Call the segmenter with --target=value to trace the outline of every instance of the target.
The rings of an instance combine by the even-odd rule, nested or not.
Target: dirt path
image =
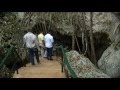
[[[19,70],[19,74],[17,74],[15,73],[13,78],[65,78],[65,74],[61,72],[61,66],[59,61],[55,59],[57,58],[55,57],[53,57],[53,61],[50,61],[45,58],[42,58],[41,60],[41,64],[37,64],[36,62],[36,65],[32,66],[31,63],[26,65],[26,67],[21,67]]]

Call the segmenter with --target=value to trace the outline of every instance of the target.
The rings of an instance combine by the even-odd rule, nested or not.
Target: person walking
[[[47,59],[49,60],[53,60],[52,57],[52,53],[54,41],[53,36],[52,37],[51,32],[50,32],[46,34],[44,38],[45,44],[45,46],[47,50]]]
[[[34,54],[36,57],[37,63],[39,64],[40,63],[39,56],[38,52],[39,44],[38,40],[35,34],[33,34],[33,30],[32,29],[24,35],[23,38],[24,45],[25,45],[29,53],[30,60],[32,65],[35,65],[34,58]]]
[[[44,55],[45,50],[44,47],[45,47],[44,44],[44,37],[43,32],[40,32],[40,34],[38,36],[39,43],[40,51],[42,58]]]

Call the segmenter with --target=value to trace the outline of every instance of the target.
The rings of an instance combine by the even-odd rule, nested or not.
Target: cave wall
[[[39,23],[45,23],[46,27],[48,27],[50,23],[52,28],[50,28],[52,30],[53,34],[54,37],[56,42],[58,41],[63,43],[63,41],[66,46],[67,44],[70,49],[71,47],[71,40],[72,42],[71,36],[73,32],[73,30],[75,30],[74,26],[70,23],[71,18],[75,15],[79,17],[74,20],[81,19],[80,17],[81,13],[77,12],[71,13],[70,12],[51,12],[52,13],[44,12],[14,12],[14,16],[15,14],[17,18],[16,18],[13,20],[17,23],[13,23],[12,22],[11,27],[10,25],[11,29],[8,28],[7,30],[9,30],[13,29],[13,25],[14,26],[16,27],[15,30],[14,34],[12,38],[17,39],[13,41],[17,41],[19,37],[19,41],[23,42],[22,41],[21,39],[23,35],[23,33],[20,34],[22,35],[18,35],[19,33],[25,31],[23,30],[28,30],[29,28],[33,28],[38,31],[35,32],[38,34],[40,30],[44,30],[39,26],[35,26]],[[95,37],[94,35],[95,42],[95,46],[97,49],[97,51],[98,53],[103,51],[99,51],[97,47],[105,46],[104,50],[105,50],[108,45],[105,44],[105,42],[104,42],[104,46],[102,41],[105,41],[108,39],[110,39],[111,41],[112,42],[119,39],[119,35],[116,33],[120,31],[115,29],[119,23],[119,18],[118,20],[119,14],[108,12],[94,12],[93,21],[93,30]],[[80,47],[81,48],[82,48],[81,41],[81,32],[80,28],[77,28],[77,36]],[[85,23],[87,26],[87,30],[89,30],[90,25],[89,20],[90,22],[89,12],[86,12],[86,19]],[[102,33],[106,33],[107,37],[104,35],[102,36],[105,38],[101,38],[102,34]],[[5,27],[4,25],[4,31],[6,29],[7,25],[7,23]],[[6,18],[8,17],[9,18],[8,16],[3,18],[5,18],[5,20],[10,20]],[[49,23],[48,25],[46,22],[46,20]],[[4,24],[8,22],[4,21]],[[49,28],[48,28],[45,30],[49,30]],[[2,30],[3,28],[1,28],[1,32]],[[77,46],[76,49],[78,49]],[[69,13],[69,17],[68,14],[68,13]],[[76,23],[79,21],[75,22]],[[14,25],[15,24],[16,24],[16,26]],[[58,35],[56,34],[59,33]],[[96,34],[99,33],[101,34]],[[1,36],[0,39],[2,36],[1,34]],[[106,37],[107,39],[105,39]],[[100,44],[102,43],[102,45]],[[100,42],[101,40],[101,43]]]
[[[113,29],[117,26],[115,26],[117,22],[117,18],[116,17],[113,13],[109,12],[94,12],[93,21],[93,35],[94,33],[93,37],[95,42],[94,44],[95,46],[97,61],[100,58],[104,50],[106,50],[109,45],[110,45],[113,40],[114,36],[112,35],[113,33]],[[71,24],[67,24],[66,25],[65,20],[61,25],[57,26],[57,24],[54,25],[54,29],[52,26],[52,33],[54,37],[56,43],[60,43],[66,46],[68,46],[69,49],[71,49],[72,43],[71,44],[72,40],[72,36],[71,36],[73,32],[73,30],[75,30],[74,26],[71,26]],[[82,40],[81,36],[81,32],[80,28],[77,28],[77,32],[78,32],[77,34],[78,42],[80,46],[81,51],[82,49],[82,44],[81,40]],[[87,29],[89,30],[90,25],[89,20],[90,22],[89,12],[87,12],[86,15],[86,24],[88,27]],[[75,44],[75,48],[78,52],[78,48],[76,42]],[[40,28],[39,28],[37,29],[44,30]],[[89,46],[90,48],[90,44],[89,42]],[[50,25],[45,25],[48,26]],[[88,36],[89,38],[89,35]],[[90,43],[90,40],[89,41]]]

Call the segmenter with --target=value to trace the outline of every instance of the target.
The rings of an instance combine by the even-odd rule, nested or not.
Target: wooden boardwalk
[[[45,58],[40,58],[41,62],[41,64],[37,64],[36,62],[36,65],[31,65],[31,63],[27,64],[26,67],[22,67],[18,70],[19,72],[19,74],[17,74],[15,73],[13,77],[14,78],[66,78],[64,73],[61,72],[61,66],[59,61],[55,59],[57,58],[54,56],[53,57],[53,61],[48,60]]]

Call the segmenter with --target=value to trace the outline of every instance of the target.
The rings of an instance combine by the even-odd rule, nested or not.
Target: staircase
[[[53,60],[52,61],[48,60],[45,58],[40,58],[41,62],[41,64],[37,64],[36,59],[35,61],[36,65],[31,65],[31,63],[27,64],[26,67],[22,67],[18,70],[19,72],[19,74],[15,73],[13,77],[14,78],[66,78],[64,73],[61,72],[61,68],[60,61],[58,60],[56,60],[56,56],[53,56]]]

